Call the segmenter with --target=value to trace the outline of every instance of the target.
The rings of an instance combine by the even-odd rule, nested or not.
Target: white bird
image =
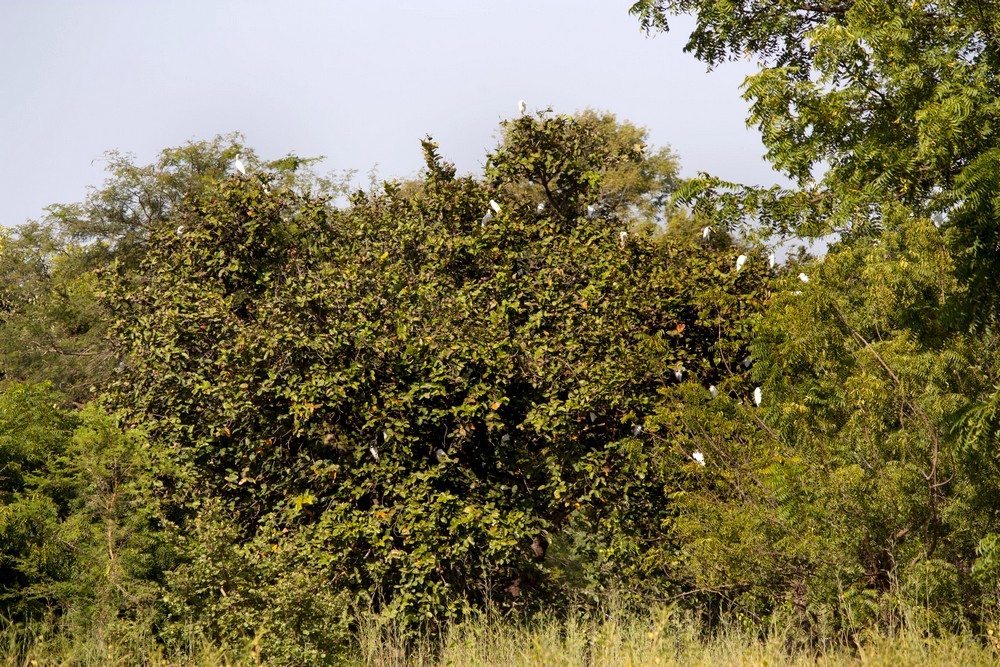
[[[769,262],[769,268],[773,270],[776,260],[775,253],[771,253],[768,258]]]
[[[810,282],[809,277],[804,273],[800,273],[798,276],[801,281],[805,283],[806,283]]]
[[[499,213],[501,209],[500,205],[494,200],[492,199],[488,201],[491,208],[492,208],[495,213]]]
[[[539,213],[545,212],[544,211],[546,207],[545,202],[541,202],[537,205],[536,210]]]
[[[710,226],[705,226],[702,232],[703,239],[708,239],[711,233],[712,229]]]
[[[434,453],[435,453],[436,460],[440,463],[446,458],[446,453],[442,448],[437,448]]]
[[[481,227],[485,227],[493,218],[492,211],[487,211],[483,217],[481,221]]]
[[[633,436],[639,436],[642,432],[643,430],[641,425],[634,425],[632,429],[632,432]]]
[[[518,101],[518,110],[521,115],[525,114],[527,107],[526,103],[523,99]]]
[[[694,460],[704,467],[706,465],[705,462],[704,455],[699,451],[694,451],[691,456]]]
[[[677,380],[680,381],[682,380],[684,370],[683,367],[681,367],[674,370],[674,375]]]
[[[619,238],[621,243],[624,244],[626,239],[628,235],[627,231],[621,231],[619,234]]]
[[[587,216],[588,218],[592,218],[595,216],[596,212],[596,207],[592,204],[588,204],[587,207]]]
[[[177,235],[181,235],[183,234],[184,226],[182,225],[180,226],[178,226],[176,231]]]
[[[717,389],[715,385],[710,385],[709,390],[712,399],[718,398],[717,397],[718,393]]]
[[[743,267],[747,260],[746,256],[741,254],[737,257],[736,262],[736,271],[739,272]]]
[[[373,445],[371,445],[369,450],[376,463],[380,462],[379,461],[379,454],[377,448]]]
[[[244,176],[246,175],[246,169],[243,163],[240,158],[238,153],[233,163],[233,165],[237,172]]]
[[[753,393],[755,404],[758,406],[760,406],[762,399],[762,391],[760,387],[757,387],[754,391],[754,395]]]

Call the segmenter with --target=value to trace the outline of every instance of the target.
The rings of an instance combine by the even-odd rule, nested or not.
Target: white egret
[[[500,205],[494,200],[490,198],[489,203],[490,207],[492,208],[495,213],[499,213],[501,209]]]
[[[633,436],[639,436],[643,431],[643,429],[641,425],[634,425],[632,429],[632,432]]]
[[[712,399],[713,399],[717,398],[718,392],[718,391],[715,385],[710,385],[709,390]]]
[[[620,244],[624,244],[626,239],[628,235],[627,231],[622,230],[619,234]]]
[[[178,226],[176,231],[177,235],[181,235],[183,234],[184,226],[182,225],[180,226]]]
[[[537,205],[536,210],[539,214],[540,213],[544,212],[546,207],[545,202],[541,202]]]
[[[527,107],[526,103],[523,99],[518,101],[518,110],[521,115],[525,114],[526,112]]]
[[[240,158],[240,154],[237,155],[233,163],[233,165],[237,172],[244,176],[246,175],[246,169],[243,163]]]
[[[760,387],[757,387],[754,391],[754,395],[753,393],[755,404],[758,406],[760,406],[762,399],[762,391]]]
[[[702,232],[702,235],[703,239],[708,239],[712,231],[712,230],[711,226],[705,226]]]
[[[592,204],[588,204],[587,207],[587,217],[589,218],[593,218],[596,214],[596,207]]]
[[[691,454],[692,458],[702,466],[706,466],[704,456],[701,452],[697,450]]]
[[[674,370],[674,375],[676,379],[676,380],[681,381],[683,377],[683,373],[684,371],[683,367],[681,367]]]
[[[376,463],[380,462],[379,461],[379,454],[377,448],[373,445],[371,446],[370,446],[369,450],[372,456]]]
[[[768,258],[769,262],[769,268],[773,270],[776,260],[776,258],[775,253],[770,253]]]
[[[746,256],[741,254],[737,257],[736,262],[736,271],[738,272],[742,269],[745,264],[747,260]]]
[[[809,277],[804,273],[800,273],[798,276],[801,281],[805,283],[809,283],[810,281]]]

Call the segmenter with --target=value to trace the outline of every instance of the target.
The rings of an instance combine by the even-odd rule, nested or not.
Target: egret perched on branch
[[[742,269],[745,264],[747,260],[746,256],[741,254],[737,257],[736,262],[736,271],[738,272]]]
[[[696,450],[696,451],[692,453],[691,457],[704,468],[705,464],[706,466],[704,456],[701,452]]]
[[[596,207],[592,204],[588,204],[587,207],[587,216],[588,218],[592,218],[595,216],[596,212]]]
[[[627,231],[622,230],[619,234],[620,243],[624,245],[626,239],[628,235]]]
[[[705,240],[709,239],[710,233],[711,235],[712,230],[711,226],[705,226],[702,232],[702,236]]]
[[[500,205],[494,200],[490,198],[489,203],[490,207],[492,208],[495,213],[499,213],[501,209]]]
[[[537,213],[543,213],[545,210],[546,206],[545,202],[541,202],[537,205],[536,209]]]
[[[377,448],[373,445],[371,446],[370,446],[369,450],[372,456],[376,463],[380,462],[379,461],[379,454]]]
[[[768,258],[769,262],[769,268],[773,270],[776,260],[775,253],[771,252],[773,253],[770,253]]]
[[[684,367],[680,367],[674,370],[674,375],[677,381],[681,381],[683,377]]]
[[[762,401],[762,391],[760,387],[757,387],[754,391],[754,398],[755,404],[759,407]]]
[[[246,175],[246,169],[243,163],[240,158],[240,154],[237,155],[233,163],[235,170],[240,174],[244,176]]]
[[[718,398],[717,397],[718,393],[717,389],[715,385],[710,385],[709,390],[712,399]]]
[[[526,103],[523,99],[518,101],[518,108],[519,114],[524,115],[526,112],[527,107]]]
[[[809,283],[810,281],[809,277],[804,273],[800,273],[798,276],[801,281],[805,283]]]

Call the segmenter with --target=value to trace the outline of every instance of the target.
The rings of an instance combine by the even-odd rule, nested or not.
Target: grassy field
[[[708,636],[693,622],[664,611],[645,620],[614,615],[598,620],[555,621],[521,625],[489,620],[451,629],[444,637],[430,638],[407,651],[393,631],[372,626],[361,632],[356,648],[332,664],[356,665],[365,667],[440,666],[515,667],[528,666],[762,665],[775,666],[816,665],[863,665],[901,667],[912,665],[952,665],[971,666],[1000,664],[994,645],[969,636],[948,636],[929,639],[912,630],[890,636],[874,637],[857,645],[814,649],[794,648],[793,635],[776,627],[764,639],[730,627]],[[139,640],[118,645],[91,639],[72,641],[59,632],[34,634],[9,628],[0,633],[0,663],[3,667],[151,665],[155,667],[204,665],[219,666],[264,664],[253,640],[234,650],[208,645],[189,646],[166,653],[152,642]]]

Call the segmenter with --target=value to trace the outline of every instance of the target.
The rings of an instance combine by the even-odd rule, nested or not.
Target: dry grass
[[[897,667],[932,665],[994,665],[1000,662],[993,648],[966,635],[927,639],[917,632],[905,632],[889,637],[877,637],[859,647],[840,646],[821,650],[789,650],[795,635],[777,626],[763,638],[737,628],[726,628],[708,637],[691,617],[663,610],[644,619],[613,613],[599,619],[587,618],[519,624],[499,619],[486,619],[450,629],[445,636],[430,639],[406,650],[399,634],[384,626],[370,625],[359,633],[357,646],[351,655],[342,656],[342,664],[370,667],[441,667],[630,666],[766,665],[771,666],[824,665],[863,665]],[[234,650],[205,644],[189,646],[166,653],[148,638],[118,645],[91,640],[70,641],[59,633],[29,633],[10,629],[0,632],[0,667],[87,666],[115,667],[133,665],[160,667],[217,666],[261,664],[253,642]]]

